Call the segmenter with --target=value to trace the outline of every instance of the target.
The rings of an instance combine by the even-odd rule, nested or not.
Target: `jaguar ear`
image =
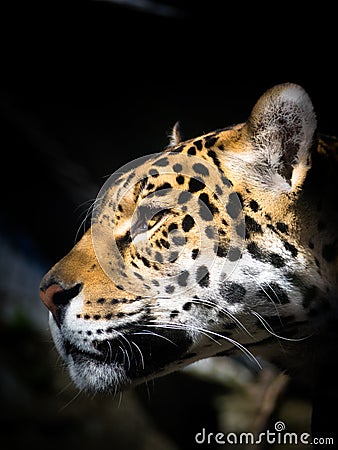
[[[169,147],[173,147],[177,145],[183,141],[183,137],[180,123],[181,122],[177,121],[174,126],[170,134],[170,138]]]
[[[311,100],[303,88],[296,84],[286,83],[274,87],[265,92],[255,105],[245,126],[246,135],[254,152],[254,165],[265,178],[273,189],[293,191],[302,185],[307,172],[311,165],[311,149],[316,128],[316,119]]]

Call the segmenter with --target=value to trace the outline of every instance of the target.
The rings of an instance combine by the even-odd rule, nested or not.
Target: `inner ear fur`
[[[245,126],[246,134],[255,153],[255,162],[265,167],[271,175],[281,176],[290,186],[293,191],[302,184],[311,165],[311,149],[316,128],[316,119],[312,103],[306,91],[298,84],[286,83],[275,86],[264,93],[255,105]]]

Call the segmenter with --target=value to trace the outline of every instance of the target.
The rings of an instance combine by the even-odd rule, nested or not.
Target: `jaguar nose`
[[[55,283],[51,283],[40,287],[40,297],[45,306],[50,310],[59,326],[61,323],[61,318],[62,312],[72,299],[78,295],[82,288],[82,284],[79,283],[67,289],[62,288],[59,284]]]

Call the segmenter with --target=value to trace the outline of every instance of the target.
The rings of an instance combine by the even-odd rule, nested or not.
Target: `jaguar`
[[[194,139],[184,140],[178,122],[172,129],[170,144],[163,150],[132,161],[113,173],[102,187],[90,210],[90,225],[69,253],[49,270],[40,283],[40,298],[49,310],[50,330],[57,349],[67,365],[71,378],[80,390],[115,393],[178,370],[204,358],[240,354],[258,368],[265,359],[292,373],[306,373],[313,356],[314,340],[336,316],[338,235],[337,230],[337,138],[318,133],[316,114],[309,94],[298,84],[288,82],[270,87],[257,101],[245,122],[204,134]]]

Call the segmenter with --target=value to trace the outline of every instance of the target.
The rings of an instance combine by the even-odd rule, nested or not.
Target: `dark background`
[[[178,411],[207,410],[202,398],[186,399],[190,407],[183,402],[182,392],[201,392],[200,381],[174,375],[175,384],[168,385],[169,396],[148,402],[150,419],[139,419],[145,411],[128,396],[118,410],[113,400],[88,398],[82,393],[78,398],[54,352],[47,326],[47,313],[38,299],[38,283],[44,272],[70,249],[83,231],[82,222],[87,210],[107,176],[135,157],[159,151],[167,145],[169,131],[178,119],[187,139],[209,131],[246,120],[254,103],[263,92],[275,84],[288,81],[301,84],[312,98],[321,132],[337,135],[337,76],[335,66],[336,36],[333,10],[316,5],[300,11],[285,3],[268,4],[260,11],[258,6],[220,2],[101,2],[97,1],[49,2],[2,3],[1,10],[0,148],[2,157],[0,227],[0,312],[2,364],[0,383],[2,401],[0,447],[5,450],[24,443],[34,444],[36,448],[70,447],[80,439],[82,449],[115,442],[107,448],[189,448],[190,434],[183,430],[177,431]],[[170,399],[175,406],[155,428],[163,434],[137,446],[129,440],[142,430],[153,429],[152,424],[163,415]],[[218,388],[208,385],[208,394]],[[175,398],[173,403],[170,388],[174,390]]]

